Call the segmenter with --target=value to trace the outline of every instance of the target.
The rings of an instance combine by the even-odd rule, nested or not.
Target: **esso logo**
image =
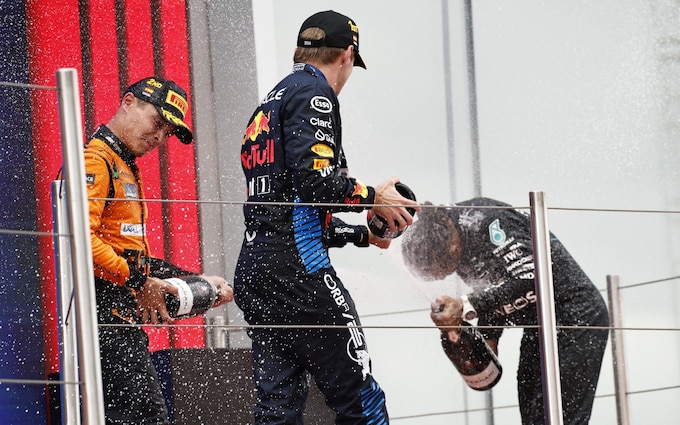
[[[329,99],[323,96],[314,96],[310,101],[311,108],[319,112],[324,113],[330,113],[333,108],[332,104]]]

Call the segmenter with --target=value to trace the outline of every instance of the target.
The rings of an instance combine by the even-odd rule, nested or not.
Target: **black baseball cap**
[[[336,47],[344,49],[351,45],[354,45],[355,58],[354,65],[366,69],[366,65],[359,54],[359,38],[358,27],[351,18],[331,10],[316,13],[305,20],[300,29],[297,42],[297,47]],[[300,38],[300,34],[305,30],[313,27],[317,27],[323,30],[326,34],[324,39],[318,40],[308,40]]]
[[[174,82],[163,78],[154,76],[145,78],[131,85],[124,93],[130,92],[136,97],[154,105],[163,119],[167,122],[177,127],[175,134],[182,143],[187,144],[191,143],[193,139],[192,131],[184,121],[187,112],[189,107],[186,92]]]

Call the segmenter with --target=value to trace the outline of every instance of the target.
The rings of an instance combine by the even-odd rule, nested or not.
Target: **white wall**
[[[549,207],[649,210],[680,209],[677,163],[680,147],[668,108],[677,108],[680,74],[663,48],[676,34],[679,3],[670,1],[612,0],[590,1],[488,0],[473,3],[482,194],[519,206],[528,206],[530,190],[545,190]],[[452,187],[447,151],[445,77],[458,81],[465,69],[460,62],[453,62],[455,76],[444,76],[441,0],[403,1],[397,9],[393,1],[311,1],[281,2],[253,0],[259,92],[261,96],[290,70],[297,32],[302,21],[317,10],[334,9],[353,18],[359,26],[361,53],[369,69],[356,69],[340,96],[345,146],[352,174],[373,185],[396,174],[417,193],[419,200],[445,204],[473,196],[469,167],[458,165],[456,186]],[[464,420],[464,415],[413,416],[484,406],[484,394],[468,392],[442,353],[427,313],[431,299],[440,292],[458,294],[463,290],[453,278],[436,285],[417,282],[402,267],[398,239],[389,250],[348,248],[332,252],[337,272],[353,293],[365,325],[376,376],[388,395],[388,405],[394,423],[435,425]],[[677,249],[679,226],[677,214],[571,210],[550,210],[550,225],[602,290],[607,274],[620,274],[624,285],[672,277],[680,271]],[[630,391],[679,385],[680,377],[675,354],[680,347],[677,332],[625,331]],[[631,327],[678,327],[678,280],[623,290],[624,325]],[[678,389],[630,396],[632,423],[672,423],[679,415]],[[499,345],[505,376],[493,393],[496,406],[516,405],[515,372],[520,331],[507,331]],[[591,423],[615,424],[611,354],[607,352]],[[467,117],[460,109],[467,101],[454,93],[454,122],[459,136]],[[516,406],[496,411],[496,423],[519,424]],[[451,23],[459,22],[460,1],[450,1]],[[467,415],[470,424],[485,424],[483,411]],[[450,43],[455,54],[461,45],[456,39]],[[356,215],[347,219],[361,223],[365,218]],[[463,147],[470,141],[458,138],[455,142]],[[452,27],[453,38],[458,37],[460,28]],[[461,199],[451,199],[452,188]]]

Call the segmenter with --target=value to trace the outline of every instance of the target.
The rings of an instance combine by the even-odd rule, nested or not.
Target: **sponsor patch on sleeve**
[[[313,169],[316,170],[324,169],[330,166],[330,161],[327,159],[320,159],[316,158],[318,159],[314,159]]]
[[[321,113],[330,113],[333,109],[333,105],[331,101],[327,98],[323,96],[314,96],[310,101],[310,107],[314,110]]]
[[[503,229],[501,229],[500,220],[496,218],[489,226],[489,232],[490,240],[494,245],[499,246],[503,244],[506,240],[506,235]]]
[[[334,156],[334,150],[330,147],[324,144],[320,143],[316,144],[311,147],[311,151],[318,155],[319,156],[325,158],[333,158]]]
[[[359,180],[355,180],[355,184],[354,189],[352,196],[359,196],[363,198],[367,198],[368,196],[368,189],[366,185],[362,182]]]
[[[131,198],[136,199],[138,198],[138,194],[137,187],[135,184],[129,183],[125,183],[124,185],[124,189],[126,198]]]
[[[145,230],[145,226],[141,224],[137,224],[121,223],[120,232],[121,236],[136,236],[140,237],[146,234]]]

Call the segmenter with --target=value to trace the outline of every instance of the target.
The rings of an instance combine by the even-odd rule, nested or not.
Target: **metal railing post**
[[[54,239],[57,282],[60,356],[60,375],[62,381],[78,382],[78,366],[76,316],[74,311],[70,311],[73,303],[73,282],[70,233],[68,218],[68,209],[66,204],[64,184],[62,180],[52,181],[52,199],[54,230],[57,235]],[[65,385],[61,388],[61,416],[63,425],[77,425],[81,424],[80,405],[80,393],[78,385]]]
[[[611,338],[614,373],[616,405],[617,409],[617,425],[629,425],[629,416],[627,392],[627,376],[625,367],[624,342],[622,327],[622,316],[618,275],[607,275],[607,288],[609,308],[610,321],[612,328]]]
[[[552,425],[562,425],[563,421],[560,378],[553,284],[551,261],[550,238],[544,192],[530,192],[531,220],[531,229],[535,270],[535,285],[537,293],[537,307],[541,355],[541,363],[545,417],[545,424]]]
[[[93,263],[91,245],[83,152],[83,140],[79,89],[76,69],[64,68],[56,71],[63,159],[70,227],[72,236],[71,253],[73,268],[77,321],[78,356],[79,360],[84,423],[88,425],[99,425],[104,423],[104,408],[97,321]]]

